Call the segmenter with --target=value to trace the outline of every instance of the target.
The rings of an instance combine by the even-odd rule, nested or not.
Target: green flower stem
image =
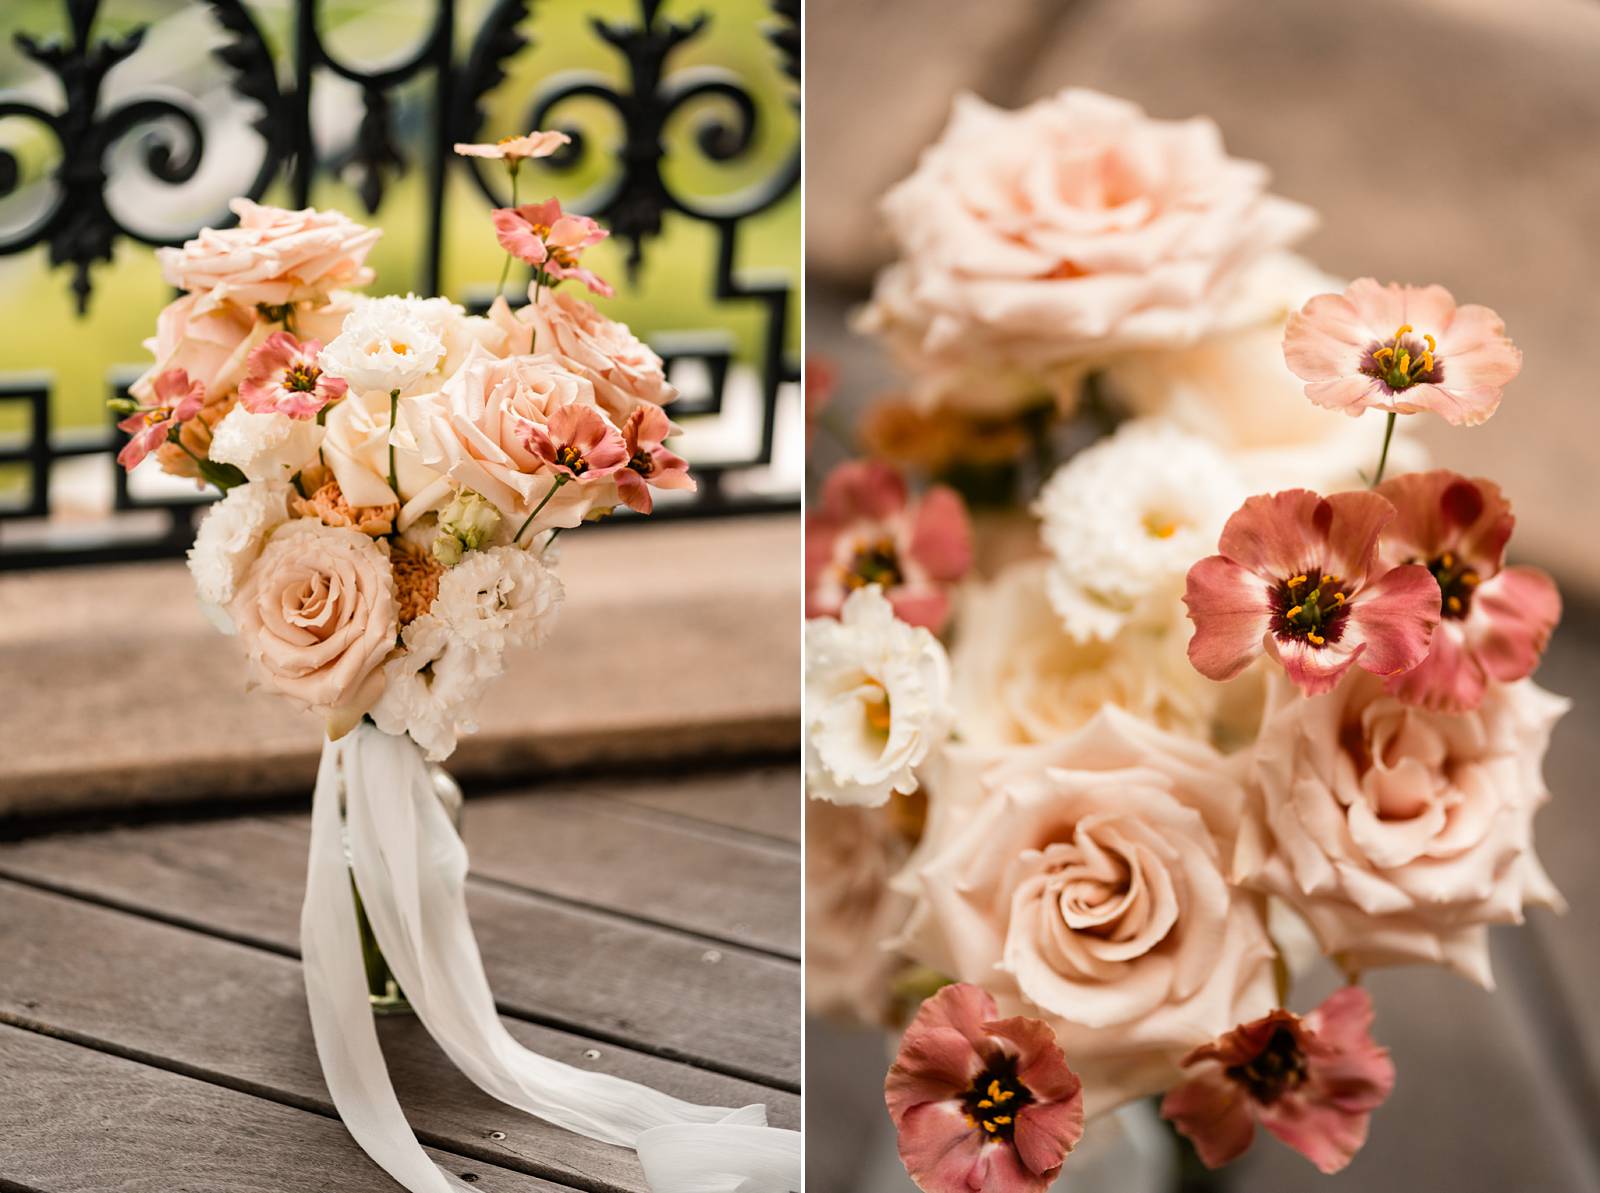
[[[510,159],[507,163],[510,180],[511,194],[511,201],[510,206],[514,209],[517,205],[517,188],[520,159]],[[497,295],[502,295],[507,281],[512,261],[512,255],[508,252],[505,259],[499,281],[497,285]]]
[[[1370,487],[1376,487],[1382,480],[1384,473],[1388,454],[1397,416],[1393,411],[1387,415],[1386,427],[1380,457],[1375,474]]]
[[[396,427],[397,413],[400,390],[395,388],[390,394],[391,402],[391,416],[388,437],[388,459],[389,471],[388,476],[389,484],[397,499],[399,499],[394,438]]]
[[[530,514],[518,530],[512,541],[519,544],[522,536],[538,515],[568,478],[559,474],[555,477],[552,487]]]

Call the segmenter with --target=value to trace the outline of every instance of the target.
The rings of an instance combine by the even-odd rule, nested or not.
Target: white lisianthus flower
[[[444,354],[444,343],[418,310],[418,301],[389,295],[359,304],[347,317],[338,336],[323,349],[318,363],[326,373],[346,380],[352,390],[362,394],[405,392],[432,373]]]
[[[188,564],[203,611],[225,633],[232,634],[236,631],[224,608],[233,598],[244,575],[259,554],[269,532],[288,520],[288,484],[275,480],[251,482],[231,488],[222,500],[211,506],[200,523],[193,546],[188,553]]]
[[[253,414],[242,406],[234,406],[214,429],[207,455],[212,462],[235,465],[252,481],[287,481],[315,460],[326,430],[312,420],[292,418],[280,413]]]
[[[820,618],[807,621],[805,651],[805,766],[809,795],[837,804],[875,806],[885,803],[893,792],[908,794],[918,789],[915,769],[949,730],[950,668],[943,646],[928,630],[898,621],[877,584],[858,589],[845,601],[838,620]]]
[[[559,580],[540,559],[519,547],[507,546],[472,553],[442,575],[431,612],[449,627],[451,634],[471,649],[498,657],[508,648],[538,646],[550,632],[564,594]]]
[[[401,634],[405,649],[384,663],[384,693],[370,714],[380,730],[393,735],[409,734],[432,761],[441,761],[454,751],[459,733],[476,731],[476,706],[484,686],[502,671],[500,659],[470,648],[439,618],[429,613],[410,622]]]
[[[1033,508],[1043,521],[1042,540],[1054,558],[1048,577],[1049,597],[1069,634],[1080,639],[1108,640],[1130,623],[1164,619],[1175,605],[1189,566],[1214,550],[1221,527],[1247,494],[1230,462],[1214,446],[1168,423],[1151,420],[1128,423],[1109,438],[1077,454],[1046,482]]]

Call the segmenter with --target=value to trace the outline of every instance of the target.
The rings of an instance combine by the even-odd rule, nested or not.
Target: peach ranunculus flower
[[[597,401],[619,427],[642,405],[666,406],[677,398],[677,391],[668,383],[661,358],[633,334],[626,325],[610,319],[590,303],[567,292],[546,289],[513,315],[506,303],[497,300],[488,316],[509,334],[509,352],[551,354],[560,357],[566,366],[592,383]]]
[[[608,511],[617,504],[616,484],[608,476],[593,484],[563,484],[551,495],[558,475],[530,444],[530,432],[546,428],[558,411],[570,406],[588,409],[603,419],[591,381],[567,368],[560,357],[542,354],[498,359],[475,347],[473,356],[436,392],[406,399],[401,418],[414,431],[422,463],[448,479],[450,488],[472,490],[493,503],[511,528],[521,527],[538,508],[538,519],[523,535],[552,528],[577,526],[591,511]]]
[[[1337,493],[1325,498],[1304,488],[1250,497],[1226,522],[1218,543],[1219,553],[1197,561],[1189,570],[1184,598],[1195,627],[1188,654],[1199,673],[1221,682],[1238,676],[1263,652],[1283,666],[1285,673],[1310,695],[1329,690],[1353,665],[1382,676],[1399,675],[1422,663],[1439,622],[1439,586],[1426,568],[1416,564],[1391,567],[1378,556],[1379,533],[1396,518],[1394,507],[1383,497],[1367,491]]]
[[[226,302],[242,308],[273,307],[325,299],[337,288],[365,285],[375,276],[364,260],[382,231],[357,224],[339,212],[308,209],[293,211],[259,205],[245,198],[235,198],[228,206],[240,218],[237,227],[205,230],[179,248],[158,249],[164,280],[198,298],[191,316],[202,315]]]
[[[1226,872],[1245,795],[1232,763],[1204,744],[1169,735],[1109,705],[1079,732],[1049,745],[1014,752],[980,775],[981,798],[938,789],[932,796],[974,806],[969,816],[933,821],[913,873],[917,902],[902,947],[915,962],[993,991],[1004,1014],[1038,1014],[1048,1021],[1082,1077],[1091,1115],[1172,1085],[1184,1054],[1223,1031],[1272,1008],[1274,950],[1266,932],[1263,899],[1230,883]]]
[[[382,662],[394,647],[399,630],[394,577],[385,549],[358,530],[329,527],[314,519],[300,517],[273,531],[227,607],[259,682],[327,719],[330,735],[337,738],[354,726],[379,698],[383,688]]]
[[[1504,566],[1505,549],[1515,524],[1510,505],[1492,480],[1467,478],[1447,470],[1398,475],[1382,483],[1377,490],[1395,505],[1399,516],[1384,532],[1379,551],[1393,563],[1423,563],[1433,574],[1441,589],[1441,622],[1423,664],[1389,681],[1389,690],[1406,701],[1449,712],[1477,707],[1490,680],[1506,683],[1531,676],[1561,615],[1561,598],[1554,582],[1543,570],[1525,566]]]
[[[1252,811],[1241,833],[1235,864],[1236,879],[1282,898],[1305,918],[1323,949],[1351,973],[1390,964],[1443,964],[1485,986],[1491,985],[1487,924],[1520,922],[1526,905],[1563,903],[1533,851],[1532,820],[1549,795],[1540,772],[1551,729],[1570,704],[1527,681],[1490,687],[1477,710],[1458,714],[1431,712],[1387,695],[1380,680],[1354,672],[1330,693],[1307,699],[1276,685],[1254,754]]]
[[[138,400],[148,400],[156,377],[174,368],[183,368],[189,377],[204,385],[207,405],[219,402],[235,388],[244,372],[247,357],[270,328],[253,309],[230,306],[215,307],[199,314],[196,309],[202,299],[193,294],[184,294],[165,306],[157,318],[157,334],[143,343],[156,361],[130,388],[129,393]]]
[[[525,159],[551,156],[565,146],[571,143],[571,137],[564,132],[552,130],[548,131],[534,131],[526,134],[504,138],[495,143],[456,143],[453,147],[457,155],[507,161],[514,166]]]
[[[1381,285],[1371,277],[1354,280],[1343,293],[1314,296],[1288,322],[1284,339],[1284,358],[1294,374],[1306,382],[1305,394],[1314,404],[1355,416],[1374,408],[1394,413],[1434,412],[1453,425],[1473,426],[1486,421],[1498,407],[1503,389],[1521,370],[1522,354],[1505,334],[1504,322],[1492,309],[1477,305],[1458,306],[1449,291],[1440,286]]]
[[[1238,323],[1243,280],[1256,262],[1302,237],[1315,222],[1309,209],[1267,194],[1264,167],[1227,156],[1211,120],[1155,121],[1130,102],[1071,88],[1016,111],[1000,110],[971,95],[960,96],[942,138],[925,151],[914,173],[888,193],[882,205],[901,258],[880,277],[862,326],[884,335],[929,402],[996,412],[1050,396],[1067,405],[1087,367],[1127,349],[1184,345]]]
[[[1046,1023],[1031,1017],[1002,1018],[994,999],[978,985],[958,984],[946,986],[924,1002],[906,1031],[885,1083],[886,1104],[897,1131],[900,1156],[910,1176],[925,1193],[1043,1193],[1053,1183],[1084,1130],[1084,1089]]]
[[[1369,1036],[1374,1011],[1369,993],[1357,986],[1344,986],[1304,1017],[1282,1009],[1233,1029],[1193,1051],[1183,1062],[1187,1079],[1165,1095],[1160,1112],[1191,1140],[1206,1167],[1219,1168],[1243,1154],[1252,1142],[1257,1121],[1329,1175],[1345,1168],[1366,1141],[1371,1114],[1387,1099],[1394,1085],[1395,1069],[1387,1051]]]

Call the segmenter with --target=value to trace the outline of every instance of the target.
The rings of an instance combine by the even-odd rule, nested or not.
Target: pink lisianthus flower
[[[579,253],[608,237],[608,232],[590,217],[563,213],[558,199],[552,198],[543,203],[496,209],[492,216],[498,241],[508,253],[539,271],[553,283],[569,278],[581,282],[593,292],[608,298],[614,293],[610,285],[579,264]]]
[[[621,433],[595,409],[577,404],[568,404],[554,411],[545,427],[530,423],[526,432],[526,447],[553,472],[572,481],[587,483],[607,478],[627,466],[629,458]]]
[[[569,135],[559,131],[534,131],[527,134],[505,138],[493,143],[457,143],[453,146],[455,154],[488,159],[505,160],[515,166],[525,159],[548,157],[572,141]]]
[[[239,386],[239,400],[246,410],[254,414],[280,413],[296,419],[314,419],[326,406],[346,395],[346,380],[324,373],[318,362],[323,345],[316,339],[301,341],[288,332],[279,331],[269,337],[249,354],[246,361],[246,374]]]
[[[624,504],[643,514],[651,514],[653,507],[651,487],[695,491],[697,482],[688,474],[688,464],[685,459],[663,446],[664,440],[676,430],[660,407],[645,405],[634,410],[622,427],[622,436],[628,465],[616,473],[617,492]]]
[[[1490,679],[1508,684],[1533,673],[1561,613],[1561,598],[1553,580],[1541,570],[1524,566],[1504,567],[1504,553],[1516,519],[1497,485],[1482,478],[1469,479],[1447,470],[1400,475],[1383,483],[1377,491],[1394,504],[1399,516],[1383,533],[1379,553],[1393,564],[1423,563],[1434,576],[1441,593],[1441,622],[1426,659],[1414,669],[1387,681],[1387,690],[1404,701],[1437,711],[1460,712],[1478,708]]]
[[[1386,566],[1378,556],[1379,535],[1395,516],[1394,506],[1373,492],[1345,492],[1325,498],[1305,489],[1251,497],[1227,520],[1218,543],[1219,554],[1198,561],[1189,571],[1184,599],[1195,628],[1187,652],[1195,668],[1210,679],[1224,681],[1239,675],[1263,650],[1283,666],[1288,677],[1309,695],[1330,690],[1353,663],[1379,676],[1399,675],[1422,663],[1439,620],[1439,586],[1422,565]]]
[[[1505,334],[1503,320],[1490,308],[1477,305],[1457,306],[1450,292],[1440,286],[1382,286],[1370,277],[1354,280],[1342,295],[1318,294],[1287,320],[1283,352],[1290,371],[1307,383],[1305,393],[1314,404],[1355,416],[1374,408],[1396,413],[1434,412],[1454,425],[1476,425],[1488,419],[1497,409],[1504,388],[1521,370],[1522,354]]]
[[[1052,1183],[1083,1133],[1084,1117],[1081,1083],[1069,1066],[1048,1025],[1039,1019],[1019,1017],[1000,1020],[994,998],[978,986],[954,983],[925,1001],[907,1029],[885,1083],[886,1104],[897,1130],[900,1155],[910,1176],[925,1193],[1041,1193]]]
[[[130,435],[130,440],[119,452],[117,460],[126,470],[131,470],[168,440],[170,433],[197,415],[205,403],[205,386],[199,380],[191,381],[184,369],[174,368],[157,375],[151,386],[150,402],[118,423],[119,428]]]
[[[1327,1175],[1343,1169],[1365,1143],[1371,1113],[1388,1098],[1396,1074],[1387,1050],[1370,1039],[1373,1004],[1363,988],[1347,985],[1303,1018],[1281,1009],[1232,1030],[1190,1052],[1182,1064],[1194,1076],[1165,1095],[1160,1113],[1193,1143],[1203,1164],[1216,1169],[1247,1151],[1258,1122]]]
[[[899,620],[939,632],[949,616],[950,600],[947,589],[970,569],[972,558],[972,531],[963,500],[952,490],[942,486],[931,487],[914,507],[909,502],[905,481],[899,472],[883,462],[867,460],[842,463],[825,480],[818,511],[808,514],[806,530],[806,617],[835,617],[850,593],[869,584],[879,584]]]

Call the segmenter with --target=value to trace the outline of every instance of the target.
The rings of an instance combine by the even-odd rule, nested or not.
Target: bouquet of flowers
[[[1492,479],[1429,469],[1403,423],[1418,414],[1469,427],[1490,418],[1522,360],[1492,309],[1457,303],[1443,287],[1335,281],[1289,250],[1315,217],[1269,192],[1263,167],[1227,156],[1211,121],[1160,122],[1115,99],[1073,89],[1015,112],[960,98],[946,132],[882,204],[901,256],[880,278],[859,326],[882,337],[909,375],[908,391],[873,404],[809,513],[806,750],[808,817],[808,994],[813,1008],[887,1025],[902,1035],[885,1089],[905,1168],[927,1193],[1041,1191],[1055,1179],[1090,1119],[1149,1095],[1209,1167],[1235,1159],[1262,1125],[1327,1173],[1350,1162],[1395,1078],[1359,975],[1376,966],[1428,963],[1489,986],[1488,927],[1561,902],[1532,848],[1543,753],[1566,703],[1530,680],[1561,611],[1555,584],[1539,570],[1506,564],[1513,504]],[[1350,982],[1317,1008],[1293,1010],[1292,982],[1320,951]],[[809,403],[822,429],[834,416],[821,389]]]
[[[469,1187],[426,1157],[394,1099],[373,1025],[366,980],[375,959],[447,1053],[480,1086],[503,1101],[589,1137],[635,1148],[656,1188],[724,1176],[773,1193],[798,1187],[798,1136],[764,1127],[764,1107],[700,1107],[612,1076],[570,1067],[523,1049],[498,1022],[463,902],[466,854],[427,761],[447,758],[512,647],[535,647],[550,633],[563,593],[554,571],[556,536],[624,505],[649,514],[656,490],[695,488],[684,460],[664,445],[676,430],[663,409],[676,395],[657,356],[625,328],[561,286],[571,280],[605,296],[611,289],[581,263],[583,251],[608,235],[592,218],[563,212],[558,201],[516,206],[516,179],[523,161],[553,153],[568,137],[549,131],[456,151],[503,161],[511,175],[513,206],[493,212],[494,232],[507,254],[501,290],[514,258],[532,269],[527,303],[515,309],[500,295],[481,317],[442,297],[367,297],[355,291],[374,279],[364,260],[379,235],[335,212],[279,210],[235,200],[236,223],[162,252],[164,276],[183,293],[162,312],[150,347],[157,360],[122,401],[125,467],[151,464],[223,493],[204,517],[188,560],[203,608],[240,643],[254,682],[323,717],[329,734],[317,783],[302,942],[312,1023],[329,1090],[352,1135],[399,1182],[415,1192]]]

